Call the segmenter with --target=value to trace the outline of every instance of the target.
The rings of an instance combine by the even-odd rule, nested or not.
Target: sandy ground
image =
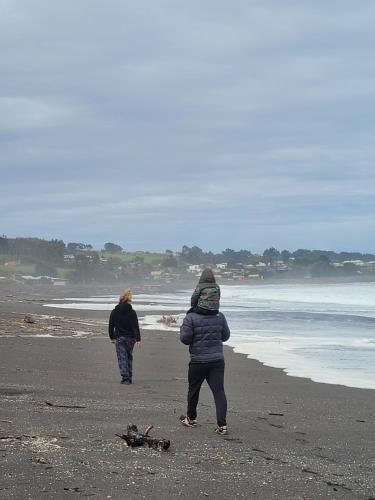
[[[143,331],[141,348],[135,352],[133,386],[121,385],[113,346],[106,336],[108,312],[73,311],[43,308],[43,304],[58,293],[41,291],[0,294],[0,451],[1,463],[0,498],[21,499],[93,497],[101,499],[146,498],[150,499],[175,498],[344,499],[375,499],[375,391],[314,383],[306,379],[289,377],[280,370],[266,367],[226,348],[226,387],[229,406],[228,421],[230,432],[226,437],[216,435],[213,399],[206,386],[202,390],[198,412],[199,426],[193,429],[182,428],[177,419],[185,410],[187,384],[186,375],[188,353],[174,332]],[[136,423],[141,430],[153,424],[152,436],[170,439],[172,444],[168,453],[147,448],[130,449],[114,434],[124,432],[129,423]],[[87,296],[88,290],[83,289],[74,293],[59,290],[60,295]],[[32,315],[35,323],[24,323],[25,314]],[[39,333],[53,337],[38,337]]]

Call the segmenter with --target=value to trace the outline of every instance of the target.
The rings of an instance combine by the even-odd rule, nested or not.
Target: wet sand
[[[43,302],[51,298],[42,291],[39,296],[31,295],[1,296],[0,353],[0,450],[1,462],[0,497],[8,499],[91,497],[100,499],[143,498],[153,499],[176,498],[343,499],[375,499],[375,391],[314,383],[306,379],[289,377],[280,370],[267,367],[225,348],[229,435],[225,437],[214,434],[215,418],[212,396],[206,386],[202,389],[198,413],[199,426],[193,429],[180,427],[178,417],[185,412],[188,353],[174,332],[142,331],[142,347],[135,352],[133,386],[121,386],[113,344],[107,339],[106,324],[108,312],[74,311],[43,308]],[[171,439],[171,447],[168,453],[145,448],[130,449],[114,434],[125,432],[128,423],[136,423],[141,430],[153,424],[152,436]],[[24,324],[24,314],[34,314],[35,324]],[[36,337],[42,331],[52,334],[54,338]],[[76,331],[87,331],[84,336],[74,336]],[[40,315],[57,316],[48,319]],[[57,292],[66,296],[66,290]]]

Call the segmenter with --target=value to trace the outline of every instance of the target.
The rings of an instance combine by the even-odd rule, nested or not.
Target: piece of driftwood
[[[24,318],[24,322],[27,323],[31,324],[35,324],[36,322],[35,318],[31,315],[30,314],[26,314]]]
[[[165,324],[168,327],[172,326],[177,324],[177,320],[175,317],[171,316],[167,316],[163,315],[162,318],[157,321],[159,323]]]
[[[149,448],[164,450],[168,450],[170,446],[170,440],[149,437],[149,433],[153,427],[152,425],[148,427],[144,433],[139,432],[137,427],[134,423],[127,426],[127,434],[119,434],[117,433],[115,434],[126,442],[128,446],[135,447],[142,446],[147,444]]]
[[[34,436],[22,434],[23,435],[0,435],[0,440],[21,440],[24,438],[35,438],[38,436]]]
[[[83,409],[87,407],[85,406],[79,405],[75,405],[57,404],[53,403],[49,401],[45,401],[45,403],[47,406],[61,408],[79,409]]]
[[[31,460],[35,463],[46,465],[51,463],[47,460],[43,458],[39,457]]]
[[[0,435],[0,440],[9,440],[13,439],[21,440],[24,438],[30,438],[35,439],[39,436],[35,435],[32,435],[23,434],[19,435]]]

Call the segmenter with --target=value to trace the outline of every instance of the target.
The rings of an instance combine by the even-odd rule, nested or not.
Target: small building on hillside
[[[190,265],[187,267],[187,271],[191,273],[195,273],[200,272],[203,268],[203,266],[199,264],[194,264],[196,265]]]
[[[73,262],[75,260],[75,256],[72,254],[65,254],[63,258],[64,262]]]
[[[216,264],[216,268],[218,269],[225,270],[227,268],[228,264],[228,263],[225,262],[223,263]]]
[[[16,267],[18,263],[16,262],[18,261],[7,261],[9,262],[5,262],[4,265],[6,267]]]

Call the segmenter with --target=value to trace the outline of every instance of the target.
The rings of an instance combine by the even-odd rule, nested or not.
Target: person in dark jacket
[[[218,311],[220,302],[220,288],[216,281],[213,273],[211,269],[207,268],[202,273],[199,280],[198,284],[193,293],[191,297],[191,308],[188,312],[196,311],[198,308],[205,311]]]
[[[224,371],[225,367],[223,349],[223,343],[229,339],[230,331],[225,316],[216,310],[201,310],[197,312],[187,312],[180,330],[180,341],[189,346],[190,358],[188,373],[188,380],[187,415],[180,418],[182,424],[188,427],[194,427],[197,423],[197,407],[201,385],[206,380],[213,394],[216,408],[217,425],[216,432],[220,434],[227,434],[227,424],[226,420],[227,406],[227,401],[224,389]]]
[[[122,378],[121,383],[126,384],[132,384],[132,373],[133,349],[135,344],[139,345],[141,341],[140,332],[137,315],[131,306],[132,296],[131,290],[127,288],[119,298],[119,302],[110,314],[108,331],[111,341],[116,343],[116,349],[119,368]]]

